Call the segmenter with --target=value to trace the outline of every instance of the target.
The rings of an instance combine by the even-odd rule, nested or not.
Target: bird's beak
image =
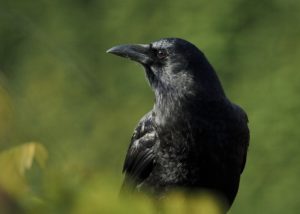
[[[131,44],[127,45],[121,45],[115,46],[106,51],[107,53],[111,53],[122,57],[128,58],[132,60],[140,63],[144,65],[148,64],[152,61],[150,51],[150,45],[140,44]]]

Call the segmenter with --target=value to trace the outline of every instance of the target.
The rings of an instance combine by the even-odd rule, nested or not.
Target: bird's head
[[[113,47],[106,52],[123,57],[128,58],[141,64],[144,66],[148,80],[156,95],[157,96],[162,96],[167,94],[174,96],[188,97],[197,94],[200,90],[204,93],[210,93],[209,96],[211,96],[212,92],[223,93],[222,88],[214,71],[206,59],[203,53],[194,45],[182,39],[174,38],[165,38],[167,39],[162,39],[149,44],[137,44],[121,45]]]

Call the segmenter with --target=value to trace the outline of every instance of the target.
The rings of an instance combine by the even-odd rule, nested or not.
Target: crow
[[[237,105],[232,103],[226,96],[214,69],[200,50],[190,42],[177,38],[165,38],[149,44],[134,44],[114,46],[106,52],[128,58],[141,64],[144,68],[146,76],[155,95],[155,103],[152,110],[141,119],[134,131],[125,160],[123,170],[125,176],[123,187],[130,186],[136,191],[146,192],[157,197],[161,197],[170,191],[179,188],[187,191],[208,190],[216,193],[224,197],[230,208],[238,191],[240,177],[245,165],[249,139],[248,119],[244,110]]]

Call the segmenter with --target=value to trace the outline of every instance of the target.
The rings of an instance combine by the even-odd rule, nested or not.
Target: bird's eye
[[[157,51],[157,57],[160,59],[162,59],[166,57],[167,56],[167,52],[164,50],[161,49]]]

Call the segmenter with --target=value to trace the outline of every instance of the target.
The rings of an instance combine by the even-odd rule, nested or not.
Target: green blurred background
[[[247,112],[250,120],[251,140],[247,164],[242,177],[240,189],[230,213],[266,213],[300,213],[300,146],[299,141],[300,101],[299,97],[300,87],[300,2],[292,0],[263,0],[193,1],[167,0],[163,1],[141,0],[46,0],[34,1],[0,0],[0,164],[1,168],[0,183],[0,208],[13,212],[48,213],[124,213],[129,204],[117,206],[113,200],[122,180],[121,169],[131,134],[137,122],[153,105],[153,95],[146,81],[141,67],[136,64],[104,53],[108,48],[121,43],[148,43],[164,37],[179,37],[190,41],[203,50],[217,71],[229,98],[243,107]],[[138,207],[134,204],[128,209],[133,213],[150,213],[147,201]],[[38,164],[32,164],[35,159]]]

